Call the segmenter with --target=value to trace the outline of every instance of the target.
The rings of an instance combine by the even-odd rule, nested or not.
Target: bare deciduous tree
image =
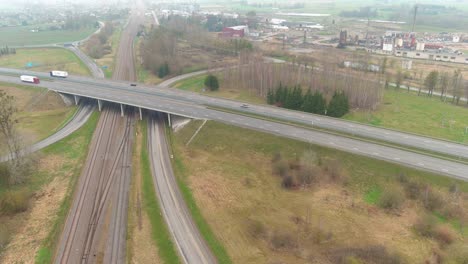
[[[5,92],[0,90],[0,132],[2,135],[2,143],[6,145],[9,152],[10,157],[9,172],[8,174],[9,178],[8,180],[9,184],[14,184],[20,182],[24,179],[24,164],[23,160],[21,156],[21,149],[20,138],[15,128],[15,124],[18,122],[15,116],[18,110],[15,105],[15,101],[14,97],[9,95]]]

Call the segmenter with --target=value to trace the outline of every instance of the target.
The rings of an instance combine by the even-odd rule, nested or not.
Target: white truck
[[[68,72],[64,71],[50,71],[50,75],[51,77],[55,77],[66,78],[68,76]]]
[[[24,82],[39,84],[40,82],[39,78],[35,76],[23,75],[21,75],[20,78],[21,81]]]

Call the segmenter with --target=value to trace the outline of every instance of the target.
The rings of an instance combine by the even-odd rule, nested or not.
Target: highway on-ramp
[[[167,143],[165,139],[164,120],[161,115],[154,115],[150,115],[148,127],[148,146],[150,157],[151,169],[156,190],[161,206],[164,217],[184,263],[203,264],[209,264],[216,263],[216,259],[211,252],[194,223],[178,187],[173,171],[169,155]]]

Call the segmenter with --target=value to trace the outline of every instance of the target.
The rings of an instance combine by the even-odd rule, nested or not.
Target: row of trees
[[[16,49],[14,48],[10,48],[7,46],[3,48],[0,48],[0,56],[12,54],[16,54]]]
[[[81,14],[72,14],[68,15],[62,27],[62,29],[67,30],[79,30],[85,28],[94,26],[98,27],[99,26],[97,23],[96,18],[89,15]]]
[[[102,57],[107,54],[110,54],[112,51],[111,45],[108,44],[108,40],[112,35],[114,31],[114,26],[112,22],[106,22],[105,24],[98,34],[93,34],[90,38],[86,43],[85,49],[89,55],[93,58],[98,59]]]
[[[455,70],[451,76],[448,72],[439,72],[434,70],[430,72],[427,76],[424,81],[424,86],[428,91],[427,95],[431,97],[433,96],[433,92],[439,90],[440,92],[440,99],[446,102],[448,97],[451,97],[452,103],[453,103],[458,105],[460,100],[463,95],[468,99],[468,82],[464,80],[460,70]],[[418,95],[422,92],[420,87]]]
[[[252,50],[253,48],[251,43],[245,40],[226,40],[217,38],[210,34],[206,29],[202,27],[202,21],[196,17],[185,18],[180,16],[169,16],[160,20],[161,25],[157,28],[153,28],[145,35],[140,47],[140,55],[143,67],[147,70],[162,78],[171,73],[181,73],[188,68],[195,69],[207,68],[213,65],[213,61],[220,57],[224,59],[231,55],[234,57],[238,51],[245,50]]]
[[[243,89],[258,96],[266,98],[269,90],[273,87],[279,87],[280,83],[288,87],[300,86],[303,87],[313,87],[322,94],[325,98],[330,99],[336,91],[342,91],[348,98],[350,108],[370,109],[371,110],[375,109],[381,101],[383,96],[383,86],[381,82],[381,76],[372,73],[340,69],[337,64],[322,64],[320,68],[312,64],[284,63],[274,63],[265,61],[261,54],[249,52],[241,52],[240,57],[240,61],[238,67],[232,67],[225,69],[222,73],[223,87],[230,89]]]
[[[300,86],[287,87],[281,84],[274,90],[269,90],[267,94],[267,103],[286,108],[296,110],[323,115],[328,115],[334,117],[341,117],[349,111],[349,102],[347,96],[342,92],[335,92],[328,104],[325,98],[319,90],[312,92],[312,89],[308,89],[305,94]]]

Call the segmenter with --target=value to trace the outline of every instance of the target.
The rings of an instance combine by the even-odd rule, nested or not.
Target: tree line
[[[106,22],[105,24],[97,34],[92,35],[86,43],[85,48],[87,54],[93,58],[98,59],[103,57],[103,56],[112,52],[112,47],[108,43],[109,40],[113,33],[115,28],[112,22]]]
[[[72,14],[68,15],[62,27],[63,30],[78,30],[89,27],[95,26],[99,26],[97,23],[96,18],[88,15],[81,14]]]
[[[160,20],[161,25],[147,30],[143,35],[143,40],[140,45],[140,51],[141,63],[145,69],[162,78],[173,73],[181,73],[188,68],[207,68],[212,65],[212,61],[208,61],[211,55],[216,55],[220,54],[224,57],[230,56],[234,57],[241,50],[253,50],[252,44],[246,40],[225,40],[212,35],[203,27],[203,23],[200,18],[196,17],[185,18],[180,16],[169,16]],[[205,53],[209,56],[200,56],[200,53],[204,55]]]
[[[16,54],[16,49],[14,48],[10,48],[7,46],[3,47],[5,48],[0,48],[0,57],[4,55]]]
[[[468,81],[464,80],[460,70],[456,69],[451,75],[447,72],[440,72],[435,70],[430,72],[426,77],[423,84],[425,89],[427,89],[427,96],[432,97],[434,92],[434,91],[440,90],[440,100],[446,102],[450,96],[452,103],[458,105],[462,97],[468,98]],[[421,93],[421,85],[417,94],[420,95]]]
[[[347,95],[350,108],[356,108],[374,110],[379,104],[383,97],[383,84],[381,83],[380,76],[372,73],[340,69],[337,64],[329,63],[331,64],[322,63],[320,69],[312,63],[308,64],[290,63],[274,63],[264,60],[262,54],[250,52],[241,52],[239,66],[227,68],[219,74],[223,82],[221,86],[231,89],[242,89],[258,96],[266,98],[268,91],[274,87],[279,87],[280,82],[283,86],[292,87],[296,86],[307,87],[313,87],[314,91],[319,91],[327,100],[331,100],[336,91],[340,91]]]
[[[276,89],[267,91],[267,103],[273,105],[289,109],[302,111],[315,114],[326,115],[334,117],[341,117],[349,112],[349,103],[347,95],[340,91],[335,91],[329,103],[327,105],[327,101],[320,91],[317,90],[313,92],[312,89],[308,89],[305,94],[299,85],[291,87],[283,86],[281,83]]]

